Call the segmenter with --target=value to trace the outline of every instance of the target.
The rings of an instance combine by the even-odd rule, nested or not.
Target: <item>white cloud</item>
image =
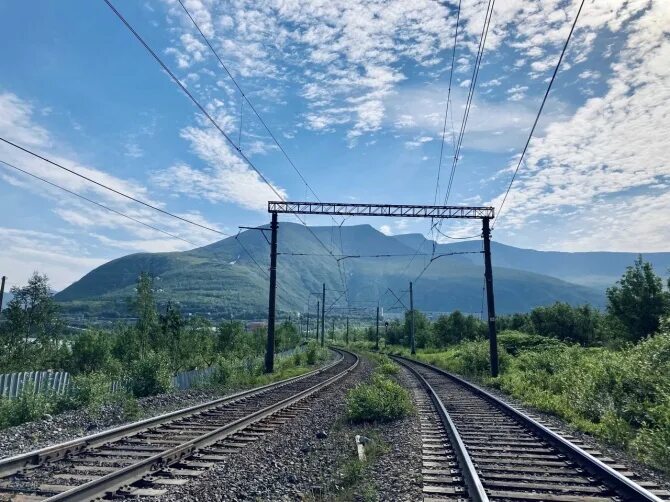
[[[139,251],[185,249],[193,246],[142,225],[19,173],[0,163],[0,174],[4,180],[45,200],[51,212],[59,217],[64,225],[58,230],[75,232],[78,238],[67,240],[55,234],[8,229],[2,248],[3,264],[19,264],[10,268],[16,271],[15,281],[22,283],[35,268],[52,276],[59,289],[81,276],[83,272],[103,262],[103,258],[88,258],[92,248],[99,257],[99,246],[92,246],[88,237],[96,231],[114,232],[116,237],[98,241],[114,248],[120,248],[124,239],[131,236],[124,248]],[[125,214],[135,219],[188,239],[199,246],[217,239],[214,234],[138,204],[4,144],[0,148],[0,158],[18,167]],[[103,184],[159,207],[164,207],[161,203],[152,199],[145,187],[134,181],[122,179],[76,161],[72,154],[62,155],[57,152],[64,149],[49,132],[34,120],[35,111],[30,104],[13,94],[0,94],[0,134],[39,151],[47,150],[49,158]],[[197,213],[190,213],[184,217],[210,227],[216,226]]]
[[[37,271],[48,274],[53,289],[60,290],[92,269],[106,262],[105,258],[88,256],[76,239],[70,239],[56,234],[10,228],[0,228],[3,237],[0,249],[0,258],[8,278],[8,286],[23,286],[32,272]]]
[[[523,143],[537,111],[536,106],[525,102],[493,102],[480,97],[475,100],[471,110],[463,146],[467,148],[496,152],[506,152],[511,148],[518,148]],[[386,103],[388,123],[398,130],[416,133],[417,131],[434,135],[433,137],[441,138],[443,125],[447,91],[446,84],[429,87],[405,87],[389,98]],[[459,124],[463,110],[461,106],[466,101],[466,92],[459,89],[458,91],[452,90],[452,109],[455,121]],[[555,120],[565,117],[565,105],[554,100],[552,107],[547,113],[541,127],[545,126]],[[417,138],[425,135],[414,135],[406,144],[407,148],[418,147]],[[448,128],[446,139],[448,145],[452,142],[452,134]]]
[[[611,67],[612,73],[607,82],[608,88],[604,95],[590,99],[568,119],[556,121],[547,127],[546,136],[533,139],[526,160],[506,204],[504,219],[504,228],[518,229],[539,216],[562,220],[567,215],[575,215],[571,221],[575,228],[589,229],[579,240],[566,234],[556,245],[581,249],[596,246],[601,248],[638,250],[642,245],[648,250],[666,250],[670,234],[667,224],[668,204],[667,188],[661,188],[670,178],[670,164],[667,160],[667,125],[670,121],[670,43],[665,30],[670,22],[670,3],[656,0],[651,7],[628,25],[629,33],[623,48]],[[637,11],[632,5],[610,2],[619,5],[600,21],[617,29],[620,20],[615,18],[622,10]],[[622,229],[629,231],[631,236],[626,237]],[[494,201],[500,203],[502,194]],[[603,219],[596,224],[596,216]]]
[[[273,185],[274,190],[236,154],[232,150],[226,141],[216,129],[208,128],[187,127],[182,132],[182,137],[189,142],[194,153],[208,165],[202,169],[196,169],[185,163],[176,164],[166,170],[154,173],[153,180],[160,186],[191,197],[203,198],[212,202],[233,202],[249,209],[260,211],[267,211],[267,201],[286,197],[286,192],[280,187]]]

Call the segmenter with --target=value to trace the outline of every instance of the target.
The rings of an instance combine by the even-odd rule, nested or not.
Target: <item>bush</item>
[[[379,374],[389,376],[395,375],[399,374],[400,369],[398,365],[390,361],[387,361],[378,365],[375,369]]]
[[[316,342],[310,341],[307,348],[305,352],[305,357],[307,365],[312,365],[316,364],[317,360],[317,355],[318,347]]]
[[[413,408],[409,393],[397,383],[379,374],[374,374],[370,383],[359,384],[348,392],[346,399],[347,415],[352,422],[385,422],[401,418],[411,413]]]
[[[223,386],[229,383],[232,373],[232,369],[230,365],[229,361],[222,357],[218,360],[213,373],[210,379],[210,384],[217,386]]]
[[[169,360],[164,354],[155,352],[149,352],[144,358],[132,362],[129,367],[128,372],[129,387],[133,396],[138,397],[142,397],[164,393],[171,389],[172,385],[172,372],[170,371]]]
[[[4,428],[14,426],[40,418],[46,414],[52,412],[52,404],[47,396],[40,393],[34,394],[31,389],[26,389],[16,399],[11,399],[0,397],[0,428]]]

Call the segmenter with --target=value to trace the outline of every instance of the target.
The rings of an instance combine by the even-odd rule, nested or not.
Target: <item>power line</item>
[[[534,122],[519,159],[511,180],[497,214],[498,214],[498,219],[494,222],[494,226],[500,218],[501,212],[523,160],[536,127],[538,123],[549,94],[565,54],[585,2],[585,0],[582,0],[568,35],[564,44],[557,63],[543,98]]]
[[[197,247],[201,246],[200,245],[174,234],[149,224],[103,204],[82,195],[43,178],[18,167],[10,163],[0,159],[0,162],[6,166],[14,169],[24,174],[32,177],[54,187],[95,205],[153,230],[159,232]]]
[[[66,188],[20,168],[17,166],[0,159],[0,162],[6,166],[14,169],[24,174],[32,177],[54,187],[102,208],[153,230],[159,232],[197,247],[201,246],[200,245],[174,234],[144,222],[126,214]],[[263,274],[267,277],[267,274],[246,247],[238,240],[236,235],[235,239],[238,243],[249,256]],[[213,256],[222,263],[224,262],[217,252],[213,252]],[[284,289],[285,292],[289,292]]]
[[[253,163],[241,150],[230,137],[206,110],[204,107],[182,83],[150,46],[145,41],[141,36],[130,24],[125,18],[114,6],[109,0],[103,0],[107,5],[147,51],[197,107],[235,150],[244,161],[260,178],[280,200],[285,201],[284,197],[280,193],[267,179],[257,167]],[[307,229],[312,235],[327,252],[332,253],[300,216],[294,215]],[[345,288],[346,290],[346,283],[344,283]]]
[[[185,5],[182,0],[178,0],[181,7],[208,47],[241,95],[243,99],[242,104],[243,106],[245,101],[249,106],[284,157],[302,181],[318,202],[322,202],[319,197],[283,147],[241,87],[208,38],[204,33]],[[338,260],[338,271],[342,282],[346,291],[346,270],[340,270]],[[240,129],[238,145],[241,147],[242,121],[242,107],[240,113]],[[340,251],[343,252],[342,246],[340,238]],[[333,223],[337,223],[332,216]],[[331,234],[331,247],[332,245],[332,232]],[[341,235],[341,223],[340,225],[340,237]]]
[[[434,199],[434,205],[436,205],[439,191],[439,186],[445,139],[449,107],[451,99],[451,93],[457,44],[458,31],[459,25],[461,6],[461,0],[459,0],[457,12],[455,31],[451,62],[448,90],[447,101],[446,105],[441,143],[436,185]]]
[[[288,162],[292,167],[306,186],[314,196],[317,201],[321,202],[317,195],[275,136],[242,89],[207,37],[203,32],[184,4],[182,0],[178,0],[182,8],[207,45],[229,77],[241,95],[244,100],[249,106]]]
[[[495,4],[495,0],[489,0],[477,54],[474,66],[464,113],[452,164],[450,176],[445,196],[444,203],[446,205],[448,201],[453,183],[455,172],[458,162],[469,115],[479,72],[489,29]]]
[[[142,200],[136,198],[106,185],[82,174],[72,169],[66,167],[52,160],[4,138],[0,136],[0,141],[42,160],[52,165],[79,177],[87,181],[123,197],[166,215],[179,220],[212,232],[229,237],[230,235],[226,233],[188,219],[162,209]]]

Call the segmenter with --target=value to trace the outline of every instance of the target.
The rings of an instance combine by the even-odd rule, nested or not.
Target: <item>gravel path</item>
[[[170,490],[156,501],[256,500],[271,501],[296,500],[363,500],[405,501],[421,499],[421,447],[419,422],[416,416],[388,424],[362,426],[349,424],[344,420],[346,391],[370,376],[373,366],[363,358],[358,368],[348,376],[305,402],[310,409],[228,458],[195,480]],[[380,451],[374,460],[367,464],[360,475],[353,477],[349,468],[357,457],[355,442],[356,433],[371,438]]]

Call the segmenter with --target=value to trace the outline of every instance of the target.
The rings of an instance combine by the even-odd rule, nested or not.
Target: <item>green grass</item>
[[[374,373],[369,383],[363,383],[359,384],[348,392],[346,399],[347,418],[354,423],[369,422],[386,422],[398,419],[408,415],[413,412],[413,406],[408,391],[394,381],[379,373]]]
[[[629,452],[642,462],[666,473],[670,473],[670,356],[670,333],[659,334],[634,345],[619,350],[573,346],[538,336],[504,331],[500,336],[500,376],[496,379],[489,378],[488,341],[465,342],[439,352],[420,351],[416,358],[497,388],[535,408],[558,416],[580,429]]]

